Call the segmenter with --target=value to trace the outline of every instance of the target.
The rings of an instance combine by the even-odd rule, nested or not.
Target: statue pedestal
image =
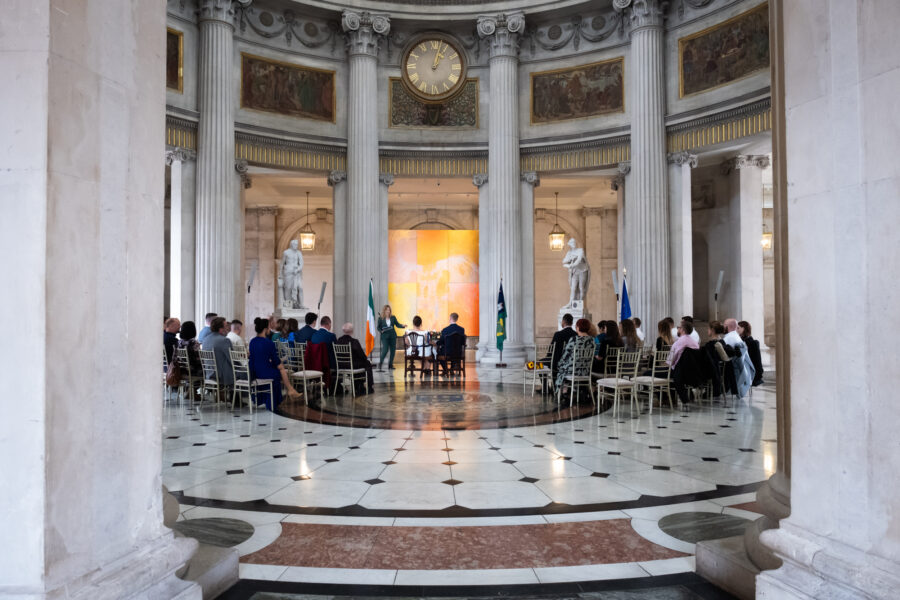
[[[567,313],[572,315],[573,319],[573,327],[577,320],[583,318],[588,319],[590,322],[592,319],[591,314],[585,310],[583,301],[574,301],[571,307],[566,306],[561,308],[558,314],[557,329],[562,329],[562,317]]]
[[[298,320],[302,326],[306,314],[311,311],[311,309],[303,308],[296,309],[283,307],[278,307],[274,312],[275,319],[281,318],[285,319],[294,318]]]

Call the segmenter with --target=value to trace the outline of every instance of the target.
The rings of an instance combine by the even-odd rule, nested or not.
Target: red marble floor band
[[[267,547],[242,558],[243,563],[330,568],[423,570],[531,568],[620,563],[666,559],[687,556],[648,541],[633,530],[629,518],[599,521],[510,526],[462,527],[386,527],[282,523],[282,536]]]
[[[749,502],[738,504],[728,506],[731,508],[753,512],[761,514],[764,514],[762,509],[756,500]]]

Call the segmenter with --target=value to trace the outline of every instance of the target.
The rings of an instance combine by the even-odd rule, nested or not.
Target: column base
[[[782,522],[780,528],[766,531],[761,534],[761,541],[784,561],[780,569],[762,572],[757,580],[757,599],[774,600],[836,598],[873,598],[881,599],[896,598],[900,583],[900,564],[860,550],[833,539],[821,536],[791,524],[789,519]]]
[[[743,600],[750,600],[755,597],[756,583],[756,577],[760,572],[746,553],[743,536],[732,537],[698,542],[696,546],[696,572],[702,577],[722,589]]]
[[[505,363],[507,368],[517,368],[521,367],[525,364],[527,357],[527,347],[519,343],[505,343],[502,355],[502,362]],[[479,362],[482,366],[491,367],[501,362],[501,356],[495,344],[487,348]]]

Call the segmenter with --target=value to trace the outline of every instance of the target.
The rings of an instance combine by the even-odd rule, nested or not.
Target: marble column
[[[199,68],[198,105],[200,116],[198,124],[196,206],[196,275],[195,314],[199,317],[210,311],[231,318],[236,314],[236,293],[243,280],[241,257],[242,211],[237,193],[234,166],[234,135],[235,89],[233,83],[234,61],[233,42],[235,3],[230,0],[200,0],[198,13],[199,31]]]
[[[629,298],[633,315],[652,325],[670,313],[669,282],[669,220],[666,163],[664,26],[664,16],[667,3],[663,0],[616,0],[614,7],[618,10],[625,10],[630,22],[631,64],[627,83],[631,115],[631,158],[632,174],[627,198],[625,236]]]
[[[185,311],[182,302],[183,297],[182,284],[184,279],[182,270],[183,266],[184,211],[183,192],[184,184],[183,163],[187,161],[190,151],[182,148],[176,148],[166,151],[166,162],[170,169],[170,216],[169,239],[169,307],[168,314],[189,321],[193,316],[185,316]]]
[[[611,181],[611,189],[616,192],[617,212],[617,278],[618,288],[616,292],[616,314],[610,316],[618,322],[620,314],[619,304],[622,285],[623,269],[627,268],[625,239],[626,231],[626,193],[631,167],[631,163],[627,161],[618,165],[616,174]]]
[[[245,226],[245,269],[247,273],[246,284],[250,289],[244,288],[247,298],[244,316],[245,328],[249,328],[248,323],[252,323],[255,317],[267,317],[273,313],[276,307],[277,266],[276,249],[276,217],[279,209],[274,206],[254,206],[246,209]]]
[[[379,230],[381,234],[374,245],[368,250],[375,254],[376,264],[376,269],[374,290],[376,302],[380,302],[382,305],[388,303],[388,280],[389,276],[388,261],[388,246],[389,214],[388,210],[389,188],[394,182],[394,176],[390,173],[381,173],[378,178],[379,184],[379,191],[377,213],[379,217]],[[380,348],[380,336],[376,336],[376,343]],[[381,306],[376,306],[376,312],[380,310]]]
[[[679,152],[668,155],[669,227],[670,249],[670,288],[671,314],[676,320],[685,315],[693,315],[693,264],[692,241],[691,192],[691,170],[697,166],[697,156],[686,152]],[[652,325],[648,323],[644,330]]]
[[[479,198],[478,211],[479,243],[479,339],[476,349],[476,359],[479,363],[486,356],[488,348],[495,343],[496,309],[496,296],[490,292],[495,277],[493,273],[495,265],[493,258],[493,241],[492,228],[490,214],[489,180],[487,174],[474,174],[473,183],[478,189]]]
[[[525,358],[523,336],[525,316],[523,307],[525,298],[522,277],[522,244],[520,191],[518,111],[518,57],[520,38],[525,29],[524,13],[519,12],[477,17],[477,32],[489,45],[490,98],[489,113],[489,174],[490,184],[489,199],[491,231],[494,238],[493,255],[497,265],[497,271],[487,290],[481,290],[495,298],[502,280],[508,316],[503,356],[506,362],[523,362]],[[496,347],[488,347],[488,356],[496,356]]]
[[[535,341],[535,288],[534,281],[535,277],[534,256],[534,200],[535,190],[540,184],[540,178],[537,172],[526,172],[521,174],[521,188],[520,192],[522,249],[521,263],[522,331],[522,342],[527,346],[533,345]]]
[[[764,347],[763,251],[760,243],[762,232],[762,202],[763,196],[762,169],[769,166],[769,157],[765,155],[740,155],[723,163],[721,172],[729,178],[729,215],[732,246],[730,250],[730,273],[726,273],[726,279],[730,284],[730,303],[735,314],[719,315],[724,318],[731,317],[749,322],[753,329],[753,336]]]
[[[28,331],[0,349],[0,377],[4,407],[0,428],[0,512],[4,517],[0,535],[0,598],[21,600],[68,599],[117,600],[156,598],[200,600],[200,586],[175,577],[197,548],[197,540],[177,537],[163,524],[160,346],[156,340],[163,304],[164,145],[165,112],[163,87],[166,14],[164,3],[139,0],[100,0],[63,6],[46,0],[33,0],[4,11],[0,48],[0,73],[8,83],[0,89],[0,187],[3,191],[4,218],[0,222],[0,248],[6,293],[0,294],[0,310],[8,323],[27,323]]]
[[[334,255],[332,285],[334,321],[336,328],[351,318],[347,313],[346,300],[346,282],[345,278],[347,249],[347,176],[345,171],[334,170],[328,173],[328,185],[332,188],[333,200],[334,246]]]
[[[345,318],[354,323],[359,338],[363,339],[367,310],[369,282],[380,277],[382,254],[380,248],[386,241],[387,204],[382,199],[379,180],[378,125],[378,55],[381,39],[390,32],[390,22],[387,15],[345,10],[342,15],[342,29],[346,33],[349,68],[349,82],[347,104],[347,198],[346,225],[337,225],[337,214],[334,227],[345,231],[345,265],[340,266],[343,270],[345,295],[344,304]],[[374,301],[376,305],[387,303],[386,281],[375,281],[376,289]],[[383,287],[384,293],[377,292]]]

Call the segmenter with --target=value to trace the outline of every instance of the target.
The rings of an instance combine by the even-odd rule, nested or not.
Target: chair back
[[[335,361],[336,370],[339,372],[346,370],[353,371],[353,364],[351,346],[350,344],[336,344],[333,344],[333,346],[335,357]]]
[[[595,349],[595,345],[593,343],[581,345],[575,348],[573,356],[573,368],[575,373],[590,373]]]
[[[187,347],[178,347],[175,352],[175,359],[182,372],[183,376],[189,378],[192,376]]]
[[[639,351],[629,352],[623,352],[618,353],[618,357],[615,376],[618,378],[625,378],[630,379],[635,377],[640,363],[641,354]]]
[[[604,363],[604,377],[614,377],[617,373],[619,357],[624,350],[622,347],[607,347]]]
[[[214,352],[211,350],[201,350],[200,353],[201,363],[205,379],[219,381],[219,376]]]
[[[466,334],[452,333],[442,338],[443,346],[442,356],[452,359],[459,359],[464,355],[466,344]]]
[[[669,350],[660,350],[654,352],[653,358],[652,377],[663,378],[668,379],[670,371],[667,362],[670,352]]]
[[[407,337],[410,349],[408,356],[413,357],[417,357],[421,355],[425,344],[425,336],[416,332],[408,332]]]
[[[234,379],[236,383],[241,382],[249,382],[250,378],[249,361],[246,353],[241,350],[236,350],[232,349],[230,352],[231,363],[234,374]]]
[[[535,350],[534,359],[535,363],[539,362],[543,362],[543,359],[549,357],[548,363],[546,366],[552,369],[554,356],[553,354],[555,349],[555,343],[551,343],[549,344],[538,344],[534,346]]]
[[[287,341],[279,340],[275,342],[277,351],[279,357],[282,362],[287,362],[290,354],[290,345]]]

